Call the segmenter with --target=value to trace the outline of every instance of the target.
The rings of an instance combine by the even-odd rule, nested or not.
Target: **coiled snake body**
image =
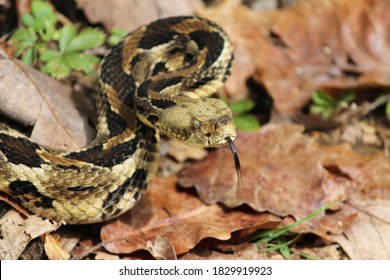
[[[72,224],[79,223],[95,223],[115,217],[130,209],[141,197],[157,170],[159,155],[159,129],[170,137],[191,145],[206,147],[215,147],[224,145],[236,138],[236,131],[231,112],[223,102],[212,98],[205,98],[216,91],[228,77],[233,58],[231,45],[225,33],[214,23],[198,17],[174,17],[156,21],[133,31],[107,53],[100,67],[99,91],[97,99],[97,108],[99,113],[96,139],[88,146],[76,151],[59,152],[36,144],[26,137],[6,127],[0,127],[0,191],[6,193],[24,208],[42,217]]]

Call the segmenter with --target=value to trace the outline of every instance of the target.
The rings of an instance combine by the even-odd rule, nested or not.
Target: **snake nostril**
[[[205,135],[206,137],[210,137],[211,135],[210,131],[209,133],[206,133]]]

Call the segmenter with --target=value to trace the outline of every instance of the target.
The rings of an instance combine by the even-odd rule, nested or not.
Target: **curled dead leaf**
[[[61,242],[59,238],[54,237],[47,233],[44,236],[44,244],[45,252],[48,257],[49,260],[67,260],[69,259],[71,255],[66,251]]]

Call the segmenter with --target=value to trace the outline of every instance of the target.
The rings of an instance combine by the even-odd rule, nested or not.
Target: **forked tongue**
[[[238,179],[238,185],[237,192],[240,188],[240,186],[243,186],[243,182],[242,178],[240,161],[238,155],[237,150],[234,144],[232,139],[229,136],[224,139],[228,142],[228,143],[233,155],[235,166],[236,171]]]

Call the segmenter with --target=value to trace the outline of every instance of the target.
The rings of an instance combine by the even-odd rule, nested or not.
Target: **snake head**
[[[157,126],[168,136],[193,146],[204,147],[218,147],[228,144],[227,137],[233,140],[236,138],[236,128],[231,111],[223,101],[213,98],[205,98],[201,99],[192,99],[177,103],[177,105],[165,110],[165,113],[160,116]]]

